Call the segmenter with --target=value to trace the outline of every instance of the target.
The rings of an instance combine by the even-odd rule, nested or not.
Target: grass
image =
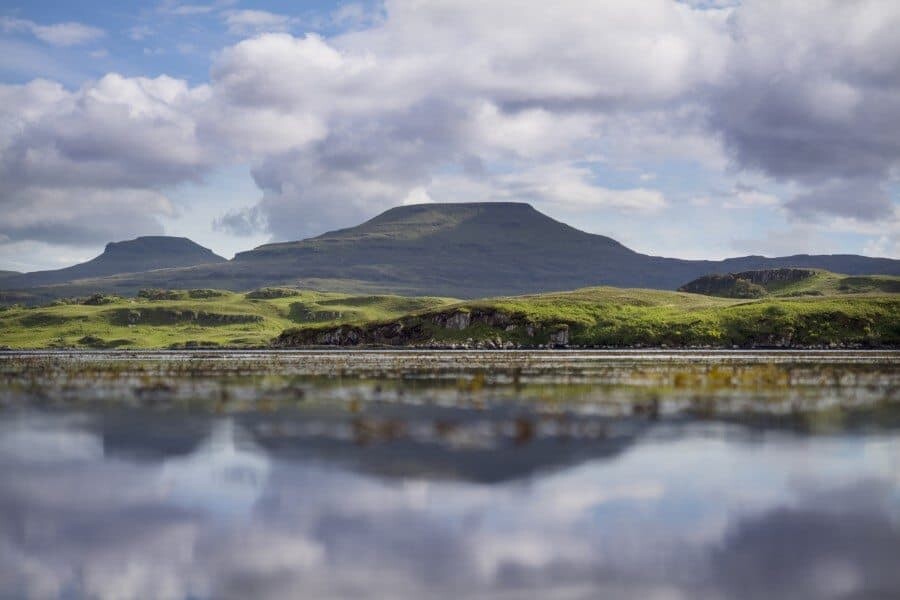
[[[15,307],[0,309],[0,346],[19,349],[65,347],[77,348],[266,347],[275,337],[284,346],[324,343],[324,335],[337,330],[354,332],[355,341],[403,345],[460,343],[533,346],[559,344],[614,347],[647,346],[880,346],[900,346],[900,295],[887,293],[897,278],[845,277],[823,272],[803,283],[807,287],[785,286],[775,295],[753,300],[729,299],[679,292],[601,287],[564,292],[505,297],[462,302],[448,298],[350,294],[281,288],[239,293],[216,290],[149,291],[133,298],[97,296],[31,308]]]
[[[770,286],[769,291],[771,295],[778,297],[813,296],[875,294],[875,295],[900,293],[900,277],[880,275],[850,276],[819,270],[812,276],[797,282],[780,286]]]
[[[850,276],[822,270],[810,269],[811,275],[794,282],[772,281],[764,286],[748,284],[760,290],[759,296],[765,296],[785,298],[808,296],[833,296],[871,294],[878,295],[900,293],[900,277],[883,275],[872,275]],[[724,293],[732,290],[725,289],[722,294],[715,295],[739,297],[739,294]]]
[[[50,305],[28,308],[14,306],[0,310],[0,346],[18,349],[31,349],[61,347],[88,348],[125,348],[146,349],[180,347],[264,347],[285,329],[310,322],[297,307],[314,314],[328,313],[331,317],[312,321],[324,325],[395,318],[412,311],[450,304],[452,299],[371,295],[365,296],[294,290],[294,294],[283,292],[251,292],[246,294],[215,290],[153,291],[134,298],[105,297],[102,303],[87,299],[79,301],[58,301]]]
[[[572,344],[612,346],[651,345],[685,346],[700,345],[728,346],[765,345],[823,345],[847,343],[871,344],[900,344],[900,297],[762,299],[755,301],[702,298],[689,294],[673,294],[643,291],[615,291],[599,289],[541,298],[496,302],[500,309],[521,311],[548,330],[556,323],[568,326]]]
[[[900,346],[900,295],[815,296],[745,300],[718,298],[686,293],[601,287],[564,292],[472,301],[418,312],[395,321],[400,327],[389,328],[390,322],[376,322],[360,327],[357,333],[362,340],[369,343],[430,344],[478,343],[487,341],[494,346],[518,345],[529,346],[555,344],[561,331],[570,345],[616,347],[645,346],[711,346],[715,347],[860,345],[865,346]],[[285,332],[281,339],[285,345],[311,343],[323,340],[322,335],[335,328],[320,326]],[[467,314],[468,325],[460,329],[458,320],[449,326],[447,318],[460,313]]]

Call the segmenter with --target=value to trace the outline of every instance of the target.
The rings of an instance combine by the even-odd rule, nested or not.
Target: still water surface
[[[898,598],[900,593],[900,355],[889,353],[327,352],[223,353],[41,353],[0,355],[0,597],[65,598]]]

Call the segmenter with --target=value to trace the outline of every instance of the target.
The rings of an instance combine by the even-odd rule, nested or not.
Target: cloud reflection
[[[21,597],[178,598],[360,597],[727,598],[859,598],[897,595],[900,578],[892,563],[900,553],[896,459],[900,435],[805,437],[795,434],[768,435],[753,441],[729,435],[722,425],[683,428],[637,438],[627,450],[515,480],[489,483],[417,476],[389,477],[349,467],[324,453],[272,452],[240,420],[210,419],[206,434],[188,454],[127,456],[99,451],[111,422],[33,413],[11,416],[0,428],[0,590]],[[140,437],[139,421],[130,432],[118,431]]]

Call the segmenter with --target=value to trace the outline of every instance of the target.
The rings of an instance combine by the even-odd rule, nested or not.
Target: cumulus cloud
[[[662,193],[657,190],[644,188],[624,189],[611,189],[598,184],[592,180],[592,171],[586,167],[574,167],[564,164],[542,166],[520,173],[500,177],[494,187],[500,191],[500,195],[491,199],[528,201],[551,207],[564,212],[577,212],[607,210],[617,210],[629,213],[646,214],[658,212],[668,205]]]
[[[732,189],[721,193],[724,199],[722,204],[725,208],[734,209],[769,207],[774,207],[780,205],[780,200],[777,196],[767,192],[754,185],[739,182],[734,185]]]
[[[122,233],[151,233],[163,230],[157,218],[174,215],[173,206],[159,190],[160,186],[193,179],[212,163],[210,151],[198,142],[190,109],[208,95],[204,87],[190,88],[185,82],[163,76],[155,79],[133,78],[110,75],[70,92],[58,84],[40,80],[21,86],[0,86],[0,204],[4,212],[0,233],[11,239],[53,240],[58,243],[96,244],[122,237]]]
[[[266,229],[267,225],[265,219],[258,207],[251,207],[230,211],[214,220],[213,225],[214,229],[245,237],[253,235]]]
[[[797,217],[811,219],[823,216],[835,216],[852,218],[862,221],[876,221],[885,219],[894,213],[893,203],[881,185],[875,180],[855,178],[847,180],[835,180],[819,186],[812,190],[798,195],[787,202],[786,208]]]
[[[75,22],[67,22],[48,25],[41,25],[29,20],[6,17],[0,17],[0,30],[7,32],[21,32],[30,33],[40,40],[55,46],[72,46],[90,42],[104,36],[105,32],[101,29]]]
[[[871,0],[849,3],[832,0],[814,0],[800,4],[787,1],[747,2],[731,14],[728,24],[731,38],[727,75],[713,87],[708,103],[713,128],[721,133],[741,168],[756,168],[778,179],[796,181],[812,190],[789,202],[787,207],[802,216],[823,213],[858,216],[865,219],[885,214],[889,200],[877,192],[878,183],[900,165],[900,42],[894,32],[900,27],[900,8],[896,4]],[[836,194],[841,190],[852,192],[840,200]]]
[[[592,165],[643,172],[665,161],[689,161],[714,174],[755,174],[793,191],[777,195],[765,186],[727,193],[731,207],[780,208],[798,222],[837,217],[875,223],[895,210],[886,182],[900,169],[900,45],[894,32],[900,25],[900,7],[876,0],[789,2],[702,0],[648,0],[642,3],[565,1],[522,9],[514,0],[485,3],[474,0],[389,0],[376,12],[351,3],[330,18],[356,23],[345,33],[329,37],[286,33],[301,24],[295,17],[256,10],[229,9],[227,3],[189,4],[166,2],[159,9],[171,15],[217,14],[233,34],[252,36],[223,49],[213,61],[209,84],[194,86],[173,78],[129,78],[111,74],[72,92],[46,81],[1,88],[0,187],[6,199],[51,190],[87,190],[126,190],[159,193],[164,187],[199,178],[214,165],[246,163],[262,193],[259,203],[245,212],[224,214],[216,223],[222,230],[246,232],[266,226],[275,238],[294,238],[352,224],[390,206],[417,199],[443,201],[518,199],[568,212],[614,211],[641,215],[662,213],[674,204],[658,183],[613,184],[595,176]]]
[[[121,239],[123,231],[139,234],[161,234],[164,230],[157,217],[173,217],[176,211],[169,199],[158,192],[140,189],[118,188],[109,190],[92,188],[54,188],[28,187],[3,199],[4,221],[0,229],[7,241],[40,240],[52,240],[56,243],[70,245],[95,245],[99,242]]]
[[[241,117],[212,119],[207,130],[262,153],[252,173],[265,194],[260,204],[276,237],[292,237],[356,221],[411,197],[456,200],[511,199],[518,188],[520,199],[586,208],[655,211],[667,205],[660,192],[650,190],[612,190],[591,180],[583,168],[564,164],[601,145],[621,110],[660,114],[694,86],[709,81],[723,66],[716,54],[703,52],[695,41],[715,45],[725,39],[718,19],[666,1],[634,11],[614,2],[589,6],[593,19],[583,19],[586,6],[572,2],[550,10],[528,11],[511,20],[512,6],[440,2],[423,5],[389,2],[386,19],[375,27],[326,40],[317,36],[264,35],[246,40],[224,51],[212,69],[214,95],[222,110]],[[460,171],[453,183],[477,194],[447,199],[447,169]],[[559,167],[551,173],[558,178],[539,184],[534,178],[543,174],[534,162],[549,160]],[[508,161],[510,174],[485,177],[485,165]],[[619,29],[601,37],[589,30],[595,22],[615,23]]]

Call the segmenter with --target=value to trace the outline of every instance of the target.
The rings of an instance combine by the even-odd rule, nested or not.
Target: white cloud
[[[747,208],[774,207],[779,206],[781,202],[778,197],[772,194],[751,186],[743,186],[739,185],[727,196],[723,206],[726,208],[734,208],[738,209]]]
[[[812,0],[801,3],[778,0],[745,2],[730,16],[729,73],[712,87],[708,103],[711,125],[719,132],[741,168],[759,170],[779,180],[797,182],[809,190],[786,204],[795,216],[813,218],[826,213],[841,215],[856,214],[863,220],[889,211],[889,203],[875,191],[900,160],[900,39],[894,34],[900,26],[900,4],[875,0],[848,3],[832,0]],[[849,194],[838,200],[834,191],[850,188],[865,195]]]
[[[889,257],[900,258],[900,231],[887,235],[882,235],[872,239],[865,245],[864,252],[866,255],[880,257]]]
[[[6,17],[0,17],[0,30],[7,32],[26,32],[47,43],[56,46],[71,46],[83,44],[96,40],[104,36],[105,32],[101,29],[75,22],[67,22],[48,25],[41,25],[29,20]]]
[[[0,205],[5,213],[0,232],[13,240],[52,240],[58,243],[96,244],[136,233],[157,233],[163,230],[158,218],[174,216],[174,209],[166,197],[158,191],[160,186],[197,178],[214,160],[212,150],[199,142],[191,111],[209,95],[204,86],[190,88],[185,82],[166,77],[150,79],[108,75],[71,92],[56,83],[38,80],[23,86],[0,86]]]
[[[261,10],[244,9],[227,11],[223,17],[230,34],[235,35],[249,35],[264,32],[278,32],[287,31],[292,25],[298,23],[297,19],[283,15]]]
[[[348,3],[330,18],[359,24],[331,38],[285,32],[301,24],[294,16],[229,7],[229,3],[163,3],[159,10],[171,15],[214,14],[235,34],[254,36],[223,49],[213,61],[209,85],[192,86],[175,78],[132,78],[111,74],[71,92],[46,81],[0,88],[0,188],[8,199],[41,190],[85,190],[158,190],[201,177],[214,165],[248,163],[263,196],[252,211],[254,228],[266,223],[274,236],[291,238],[353,223],[404,201],[526,200],[572,214],[600,211],[645,215],[661,214],[678,196],[642,177],[633,185],[599,179],[593,166],[633,174],[662,172],[660,163],[689,164],[700,171],[734,179],[753,172],[792,190],[788,196],[764,187],[731,190],[705,206],[711,211],[729,207],[786,208],[786,214],[806,222],[835,216],[874,223],[890,214],[897,202],[884,191],[884,177],[900,168],[900,47],[893,32],[900,23],[900,8],[874,0],[847,4],[831,0],[747,2],[648,0],[638,3],[570,0],[522,8],[517,1],[437,0],[390,0],[376,11]],[[56,29],[56,43],[76,43],[75,30]],[[4,28],[32,31],[30,22],[4,18]],[[705,194],[696,189],[682,194],[685,203],[696,205]],[[132,38],[144,39],[151,31],[135,29]]]
[[[666,207],[667,203],[662,193],[657,190],[643,188],[627,189],[613,189],[601,186],[591,180],[592,172],[588,167],[575,167],[567,165],[548,165],[535,168],[526,172],[504,176],[500,180],[504,188],[504,194],[511,200],[518,198],[553,207],[569,212],[581,212],[600,211],[608,209],[638,214],[649,214],[658,212]]]
[[[439,2],[421,6],[398,1],[387,4],[387,17],[372,28],[326,40],[313,34],[300,38],[281,33],[261,35],[226,49],[213,66],[213,94],[218,108],[200,128],[212,137],[223,136],[260,159],[253,173],[266,194],[260,205],[277,237],[317,232],[309,227],[348,225],[424,190],[430,198],[460,201],[478,197],[445,198],[449,180],[438,171],[458,165],[476,188],[486,166],[500,161],[512,161],[508,178],[496,173],[481,198],[509,197],[514,186],[548,204],[655,213],[667,204],[659,190],[616,190],[591,181],[585,168],[564,164],[609,141],[627,139],[637,126],[654,131],[653,148],[628,143],[628,154],[699,153],[685,148],[686,136],[681,125],[662,134],[635,114],[622,126],[622,111],[652,112],[661,121],[671,102],[721,71],[723,61],[707,49],[724,41],[719,19],[661,0],[635,11],[610,2],[589,7],[593,19],[584,19],[584,6],[573,1],[550,10],[518,11],[511,4]],[[568,168],[556,180],[536,184],[537,160]],[[697,129],[696,118],[678,117],[682,121]]]
[[[347,30],[359,29],[365,27],[370,27],[383,20],[385,15],[378,4],[371,4],[365,5],[358,2],[351,2],[341,5],[331,13],[330,18],[331,22],[337,27]]]

